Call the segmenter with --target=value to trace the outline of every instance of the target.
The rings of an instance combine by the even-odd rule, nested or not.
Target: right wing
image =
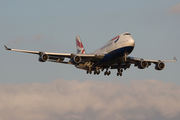
[[[177,60],[175,56],[174,59],[175,60],[152,60],[146,59],[138,58],[127,56],[127,60],[132,63],[143,61],[146,61],[152,63],[165,62],[176,62]]]
[[[157,70],[162,70],[165,66],[164,62],[176,62],[177,60],[175,56],[174,59],[175,60],[152,60],[148,59],[138,58],[127,56],[125,59],[123,56],[123,59],[122,57],[120,61],[122,61],[111,66],[111,69],[116,69],[123,68],[125,69],[130,68],[131,64],[133,64],[139,68],[139,69],[143,69],[151,65],[151,63],[154,63],[156,65],[155,68]]]
[[[4,45],[4,46],[6,49],[7,50],[15,51],[20,52],[28,53],[32,54],[36,54],[40,56],[41,57],[43,55],[47,55],[43,57],[45,57],[45,59],[47,59],[51,62],[67,63],[69,62],[64,62],[62,61],[66,58],[72,59],[74,56],[78,56],[80,57],[84,60],[87,60],[96,61],[101,59],[105,56],[102,54],[79,54],[63,53],[55,53],[49,52],[33,51],[26,50],[14,49],[8,48],[8,47]],[[46,61],[42,61],[40,62],[44,62]]]

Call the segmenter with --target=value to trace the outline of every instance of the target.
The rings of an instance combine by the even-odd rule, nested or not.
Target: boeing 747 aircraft
[[[75,65],[75,67],[81,69],[86,70],[87,74],[92,74],[90,73],[94,72],[94,75],[99,75],[101,70],[102,71],[105,69],[104,75],[108,75],[108,77],[111,73],[112,72],[108,70],[111,69],[117,69],[117,76],[122,76],[122,72],[128,68],[130,68],[131,64],[134,64],[134,66],[139,68],[140,69],[144,69],[148,67],[153,63],[155,64],[155,68],[156,70],[160,70],[164,69],[165,65],[164,62],[175,62],[177,61],[175,57],[174,56],[174,60],[150,60],[141,58],[137,58],[128,56],[133,50],[135,46],[135,42],[130,33],[126,32],[124,33],[119,35],[115,37],[106,43],[104,46],[97,50],[89,54],[86,54],[85,50],[79,36],[76,36],[76,41],[77,53],[55,53],[49,52],[35,51],[12,49],[5,46],[6,50],[16,51],[21,52],[35,54],[39,55],[39,61],[42,62],[50,61],[51,62],[61,63]],[[65,58],[67,58],[70,60],[66,61],[65,62]]]

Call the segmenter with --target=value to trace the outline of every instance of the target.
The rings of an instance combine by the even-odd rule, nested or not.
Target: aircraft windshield
[[[123,35],[132,35],[130,33],[126,33]]]

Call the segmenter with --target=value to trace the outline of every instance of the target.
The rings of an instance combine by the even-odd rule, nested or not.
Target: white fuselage
[[[124,55],[125,51],[127,54],[127,55],[131,53],[135,45],[135,42],[131,35],[128,33],[123,33],[112,39],[104,45],[104,46],[97,50],[92,53],[93,54],[105,54],[105,56],[108,55],[106,56],[110,55],[110,57],[118,57],[116,56],[122,57],[120,56]]]

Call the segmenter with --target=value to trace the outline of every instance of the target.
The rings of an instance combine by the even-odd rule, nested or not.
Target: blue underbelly
[[[126,46],[128,47],[119,48],[110,52],[106,54],[105,54],[104,58],[102,60],[103,62],[116,59],[117,58],[123,57],[125,53],[130,54],[134,48],[133,46]]]

